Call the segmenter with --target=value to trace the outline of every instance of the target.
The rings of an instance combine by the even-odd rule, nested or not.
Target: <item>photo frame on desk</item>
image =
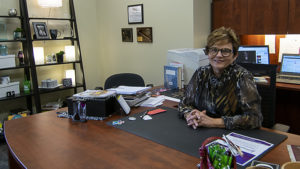
[[[134,5],[129,5],[128,8],[128,24],[142,24],[144,23],[143,10],[143,4],[138,4]]]
[[[142,42],[151,43],[153,42],[152,33],[152,27],[138,27],[137,29],[136,27],[137,35],[137,42]]]
[[[122,42],[133,42],[133,29],[131,28],[121,28]]]
[[[46,24],[45,22],[32,22],[33,27],[36,39],[50,39]]]

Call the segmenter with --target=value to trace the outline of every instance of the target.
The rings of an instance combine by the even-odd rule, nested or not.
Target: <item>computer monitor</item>
[[[196,70],[197,69],[201,66],[204,66],[209,64],[208,56],[203,52],[204,48],[199,48],[195,49],[191,48],[185,48],[181,49],[176,49],[168,50],[167,55],[167,65],[170,65],[172,62],[184,64],[183,65],[184,85],[187,85],[189,82],[192,76]]]
[[[263,64],[269,64],[269,46],[267,45],[249,46],[241,45],[238,50],[238,54],[237,63],[246,63]],[[253,57],[255,51],[255,62]]]
[[[281,71],[279,72],[283,74],[300,75],[300,55],[298,54],[282,54]]]

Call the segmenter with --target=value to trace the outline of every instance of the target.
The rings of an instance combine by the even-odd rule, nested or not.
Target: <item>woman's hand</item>
[[[195,129],[197,129],[197,127],[216,127],[223,128],[225,127],[224,122],[222,118],[212,118],[206,115],[206,110],[200,111],[196,109],[195,109],[186,115],[186,117],[187,125],[191,126]]]

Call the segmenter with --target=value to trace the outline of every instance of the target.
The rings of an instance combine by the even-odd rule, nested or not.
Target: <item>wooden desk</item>
[[[299,102],[300,94],[300,85],[295,84],[281,83],[276,83],[276,109],[275,122],[285,124],[290,126],[290,130],[289,132],[300,135],[300,125],[299,121],[300,117],[300,106]]]
[[[51,169],[55,168],[60,169],[83,169],[81,168],[97,169],[101,168],[120,169],[135,168],[140,169],[144,168],[167,169],[195,169],[199,159],[143,138],[104,124],[107,121],[89,121],[85,123],[74,123],[69,119],[61,118],[57,118],[55,111],[51,111],[34,115],[28,117],[5,122],[5,135],[9,149],[9,163],[12,168],[24,168],[23,165],[31,169]],[[260,160],[281,164],[290,161],[286,146],[286,144],[300,144],[300,136],[292,134],[285,133],[289,138],[273,149],[265,156]],[[164,104],[170,107],[174,107],[177,103],[166,100]],[[133,113],[143,111],[147,108],[133,109]],[[117,119],[121,116],[115,115],[107,120]],[[273,132],[283,133],[278,131]]]
[[[300,91],[300,85],[296,84],[283,83],[277,82],[276,84],[276,88],[279,89],[289,90],[294,91]]]

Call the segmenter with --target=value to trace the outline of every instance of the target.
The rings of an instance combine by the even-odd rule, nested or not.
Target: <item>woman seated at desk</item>
[[[201,67],[196,70],[187,87],[183,98],[179,104],[180,117],[185,118],[188,125],[193,127],[195,129],[198,127],[216,127],[230,129],[252,129],[261,127],[262,121],[263,120],[261,112],[261,99],[256,87],[252,74],[248,71],[234,62],[238,56],[239,39],[231,28],[226,28],[222,27],[215,30],[208,36],[205,52],[209,59],[209,65]]]

